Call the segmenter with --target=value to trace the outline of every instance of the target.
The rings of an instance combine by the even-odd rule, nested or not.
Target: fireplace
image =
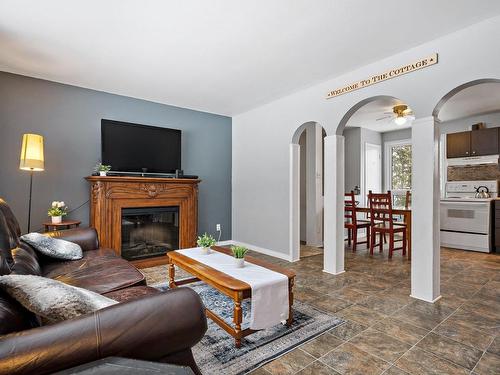
[[[121,253],[122,257],[130,261],[143,259],[152,257],[163,256],[169,251],[179,249],[179,206],[169,206],[167,207],[144,207],[122,208],[121,217]]]
[[[198,213],[197,205],[199,180],[189,179],[118,176],[90,176],[86,178],[90,183],[90,225],[97,230],[101,247],[113,249],[117,254],[122,255],[123,242],[127,242],[126,246],[129,250],[138,243],[134,242],[140,234],[139,228],[144,221],[150,224],[150,231],[159,226],[163,229],[158,231],[165,237],[156,238],[157,242],[163,243],[161,253],[164,255],[153,256],[152,253],[156,252],[155,248],[147,250],[147,240],[142,242],[146,242],[146,251],[138,252],[140,258],[133,258],[132,263],[140,268],[151,267],[168,263],[168,247],[183,249],[196,246]],[[155,209],[167,209],[166,213],[160,213],[161,219],[148,218],[139,220],[134,218],[141,211]],[[129,211],[133,215],[125,218],[127,227],[136,233],[128,239],[122,242],[122,234],[128,237],[128,232],[122,231],[122,212],[129,209],[140,209],[140,211]],[[177,214],[171,212],[177,208]],[[175,228],[174,234],[170,233]],[[163,233],[169,233],[168,237]]]

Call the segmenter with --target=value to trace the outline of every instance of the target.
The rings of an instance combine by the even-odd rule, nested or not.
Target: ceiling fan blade
[[[393,117],[391,116],[382,116],[384,117],[377,118],[376,121],[379,121]]]

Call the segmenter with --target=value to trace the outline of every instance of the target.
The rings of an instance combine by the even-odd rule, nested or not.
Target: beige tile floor
[[[386,252],[371,257],[363,248],[354,253],[346,248],[346,273],[336,276],[322,272],[322,254],[312,255],[310,251],[304,252],[307,256],[293,264],[274,258],[257,254],[252,254],[295,270],[297,274],[295,298],[346,320],[344,324],[297,348],[252,373],[256,375],[307,374],[386,374],[390,375],[409,374],[500,374],[500,255],[475,253],[449,249],[441,249],[441,282],[442,300],[432,304],[410,298],[410,263],[398,254],[389,262]],[[164,282],[166,278],[166,266],[144,270],[149,284]]]

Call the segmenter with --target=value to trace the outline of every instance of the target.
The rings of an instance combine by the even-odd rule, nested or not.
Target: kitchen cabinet
[[[447,158],[454,158],[476,156],[496,155],[500,153],[500,135],[499,128],[487,128],[489,129],[484,129],[447,134]]]
[[[499,153],[499,135],[498,128],[491,128],[487,129],[476,130],[471,132],[471,156],[477,156],[494,155]]]
[[[447,158],[451,158],[466,157],[470,156],[471,138],[471,134],[470,130],[465,132],[453,133],[447,134],[447,141],[446,145],[447,151]]]

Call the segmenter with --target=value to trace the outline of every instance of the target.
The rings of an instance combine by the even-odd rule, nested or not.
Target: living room
[[[500,372],[498,307],[500,228],[496,236],[498,176],[500,92],[500,54],[491,44],[500,37],[500,4],[494,1],[393,2],[303,1],[240,2],[230,1],[141,2],[137,1],[82,2],[0,1],[0,296],[0,374],[105,373],[118,365],[127,373],[232,374],[367,374],[460,373],[491,374]],[[446,227],[461,224],[461,230]]]

